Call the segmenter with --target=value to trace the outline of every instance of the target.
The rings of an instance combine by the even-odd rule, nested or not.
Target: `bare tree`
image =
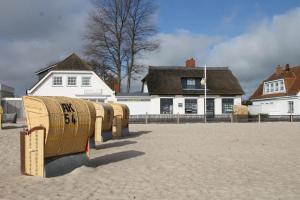
[[[153,15],[155,12],[155,7],[152,0],[96,0],[95,7],[90,14],[90,19],[88,25],[88,31],[85,37],[87,41],[85,52],[90,58],[106,66],[105,70],[109,71],[112,75],[116,77],[120,88],[123,77],[127,77],[127,92],[130,91],[132,76],[138,73],[142,70],[142,65],[138,64],[137,61],[142,52],[154,50],[157,46],[157,44],[149,39],[155,34],[155,28],[153,20]]]
[[[156,10],[156,6],[154,5],[153,0],[131,0],[128,18],[126,25],[127,40],[126,38],[127,46],[127,78],[127,92],[130,92],[131,84],[132,79],[133,75],[138,74],[143,70],[143,65],[138,63],[137,61],[140,55],[144,52],[148,51],[152,51],[158,48],[158,43],[152,39],[156,32],[156,27],[154,21],[154,15]]]
[[[90,19],[88,25],[88,32],[85,37],[88,42],[85,53],[89,56],[96,60],[100,63],[102,63],[108,66],[107,70],[109,70],[112,74],[116,76],[120,88],[122,78],[123,64],[125,60],[125,37],[124,33],[130,6],[130,0],[99,0],[95,2],[95,7],[90,14]]]

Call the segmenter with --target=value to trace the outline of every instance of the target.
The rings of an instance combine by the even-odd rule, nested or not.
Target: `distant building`
[[[201,85],[201,81],[204,77],[204,69],[196,66],[194,58],[186,61],[186,66],[177,67],[175,66],[170,66],[166,67],[160,66],[155,67],[151,66],[149,67],[149,71],[145,78],[142,81],[142,93],[124,94],[118,94],[116,97],[118,102],[123,103],[129,106],[131,114],[204,114],[204,86]],[[207,115],[211,116],[231,113],[233,109],[233,105],[241,105],[241,97],[244,93],[238,81],[228,67],[207,67],[207,96],[206,105]]]
[[[262,82],[255,91],[250,98],[253,103],[253,105],[249,107],[250,114],[254,114],[263,113],[271,115],[289,115],[293,114],[300,115],[300,66],[290,68],[288,64],[283,68],[277,65],[275,72]]]
[[[113,100],[115,96],[115,92],[101,79],[99,77],[92,69],[92,67],[82,60],[74,53],[68,57],[64,60],[46,68],[44,68],[36,72],[36,74],[39,78],[39,80],[31,89],[27,90],[27,95],[48,96],[64,96],[80,98],[104,102],[109,100]]]
[[[2,84],[0,84],[0,99],[7,97],[14,97],[15,89],[9,86]]]

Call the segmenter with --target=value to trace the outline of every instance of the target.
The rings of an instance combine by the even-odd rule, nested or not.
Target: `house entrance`
[[[214,117],[215,111],[214,99],[213,98],[210,98],[206,99],[206,116],[209,117]]]

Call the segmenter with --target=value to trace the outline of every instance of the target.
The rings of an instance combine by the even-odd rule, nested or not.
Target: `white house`
[[[165,67],[161,66],[156,67],[150,66],[149,71],[145,78],[142,81],[142,93],[124,94],[117,94],[116,98],[118,102],[126,104],[130,109],[130,114],[204,114],[204,88],[200,83],[204,76],[204,68],[196,67],[194,58],[186,61],[186,66],[178,67],[172,66]],[[244,93],[239,83],[239,82],[229,69],[228,67],[207,67],[207,101],[206,105],[207,115],[211,116],[231,113],[234,105],[241,105],[241,97]]]
[[[74,97],[104,102],[109,101],[115,101],[115,92],[97,75],[87,63],[80,59],[77,55],[73,53],[68,57],[66,59],[51,66],[40,70],[35,73],[39,76],[39,80],[31,89],[27,90],[27,95],[48,96],[63,96]]]
[[[64,96],[80,98],[96,101],[106,102],[111,101],[126,104],[130,109],[130,115],[143,114],[204,114],[204,88],[200,83],[204,76],[204,68],[196,67],[194,59],[187,60],[185,67],[172,67],[156,67],[150,66],[148,74],[142,81],[142,91],[138,93],[132,93],[126,94],[120,93],[116,94],[105,82],[98,77],[89,65],[79,58],[75,53],[64,60],[49,67],[40,70],[35,74],[39,76],[39,80],[27,93],[28,95],[47,96]],[[237,79],[227,67],[209,67],[207,70],[207,114],[211,116],[230,113],[232,112],[233,105],[241,105],[241,97],[244,93]]]
[[[252,106],[249,106],[249,110],[250,114],[255,114],[262,113],[272,115],[300,115],[300,66],[290,68],[288,64],[283,68],[277,65],[276,71],[261,83],[255,91],[250,98],[253,104]]]

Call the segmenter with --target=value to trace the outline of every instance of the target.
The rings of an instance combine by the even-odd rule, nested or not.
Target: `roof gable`
[[[92,67],[89,65],[78,56],[77,54],[73,53],[72,54],[63,60],[55,64],[39,70],[35,73],[38,75],[46,71],[56,70],[57,71],[61,70],[65,71],[69,71],[76,70],[76,71],[83,70],[88,70],[88,71],[92,70]]]
[[[194,68],[178,67],[156,67],[150,66],[147,76],[142,80],[147,82],[149,94],[156,95],[197,95],[204,94],[204,90],[186,90],[182,89],[181,79],[189,77],[194,78],[203,78],[204,69],[198,67]],[[207,67],[207,82],[208,94],[223,95],[243,95],[244,93],[239,83],[239,82],[229,69],[228,67]]]

